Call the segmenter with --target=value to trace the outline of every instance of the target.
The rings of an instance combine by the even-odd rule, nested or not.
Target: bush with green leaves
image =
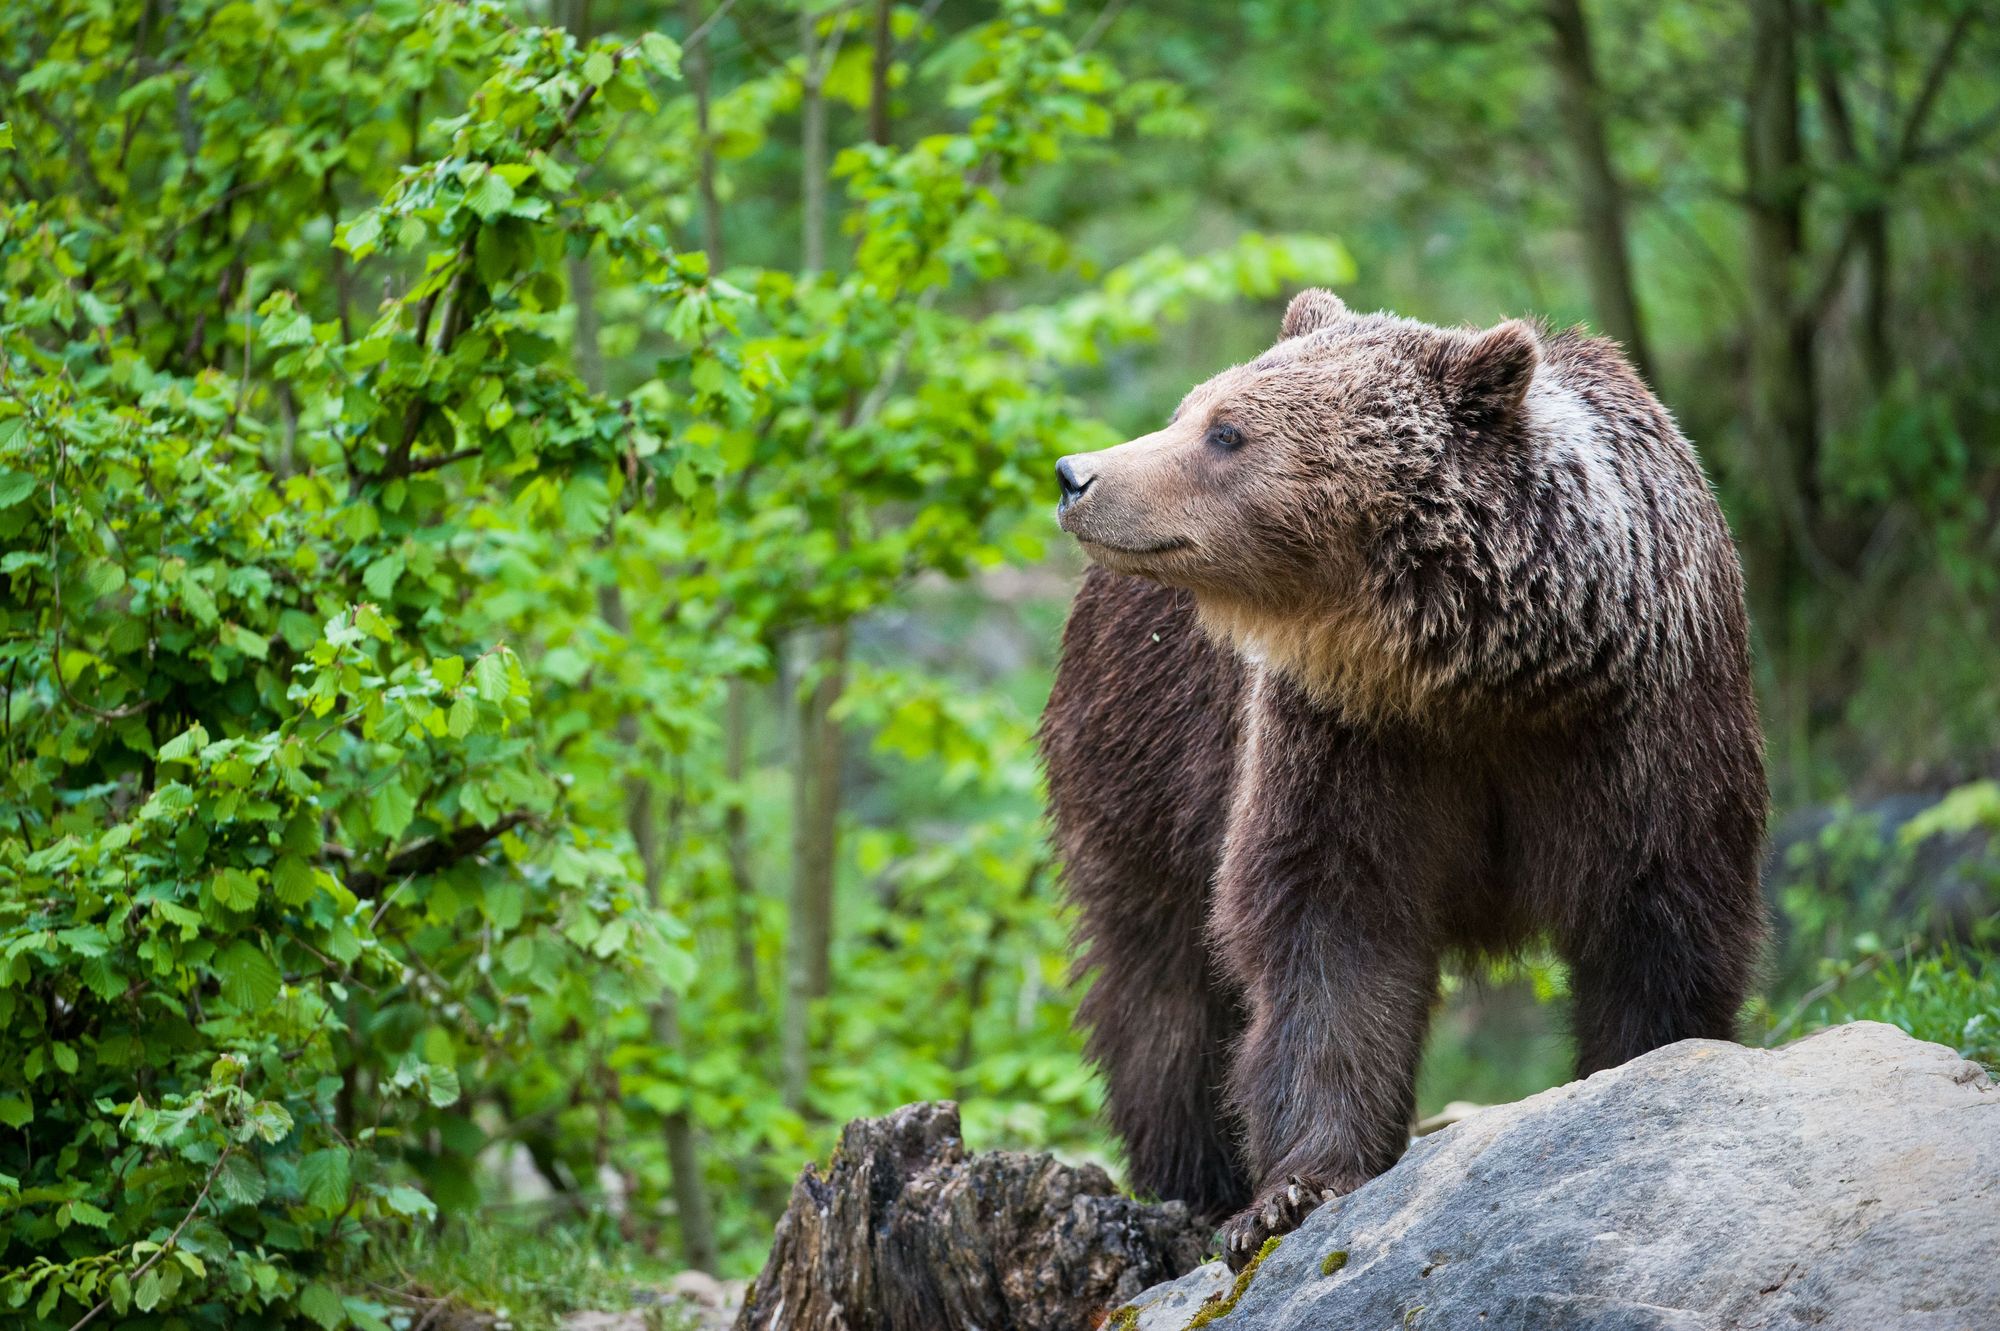
[[[1331,241],[1253,236],[1193,261],[1163,250],[1089,282],[1055,235],[1007,207],[1007,190],[1076,142],[1173,120],[1171,90],[1130,81],[1069,42],[1050,7],[1019,4],[942,42],[922,73],[940,110],[907,148],[872,141],[838,155],[845,252],[810,271],[718,265],[689,232],[705,173],[779,151],[770,127],[813,88],[852,101],[865,15],[843,7],[805,24],[815,49],[722,90],[686,90],[674,41],[647,31],[589,39],[487,0],[442,5],[113,0],[95,6],[12,6],[0,20],[0,302],[0,748],[0,1309],[32,1326],[384,1325],[390,1309],[342,1276],[383,1229],[479,1210],[486,1153],[518,1144],[581,1200],[615,1177],[637,1225],[693,1237],[712,1193],[731,1254],[756,1250],[770,1190],[842,1115],[960,1090],[1019,1132],[1084,1135],[1095,1096],[1066,1028],[1059,922],[1049,913],[1022,708],[862,655],[831,718],[872,736],[873,761],[949,804],[950,829],[861,828],[840,868],[855,942],[880,957],[799,1018],[816,1054],[800,1099],[776,1095],[777,1002],[768,971],[786,922],[744,877],[743,822],[767,807],[721,720],[735,690],[772,690],[785,643],[909,597],[918,586],[1038,550],[1039,500],[1053,455],[1111,437],[1060,390],[1060,373],[1207,303],[1347,273]],[[986,307],[984,285],[1052,264],[1072,285],[1053,305]],[[941,1024],[926,1003],[949,975],[961,1010]],[[898,40],[933,37],[902,13]]]

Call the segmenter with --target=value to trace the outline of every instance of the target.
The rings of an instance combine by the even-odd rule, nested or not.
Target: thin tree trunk
[[[830,992],[830,962],[840,789],[840,734],[830,712],[844,685],[848,632],[844,622],[799,637],[800,658],[813,674],[800,705],[793,784],[793,837],[785,963],[785,1002],[781,1033],[781,1076],[786,1105],[803,1110],[811,1072],[810,1016],[812,1001]],[[799,15],[802,62],[802,273],[810,278],[824,268],[827,124],[822,85],[831,52],[821,50],[816,17],[808,7]]]
[[[756,886],[751,866],[747,812],[742,802],[742,787],[747,776],[751,725],[750,688],[747,681],[738,676],[728,682],[725,721],[725,776],[737,794],[724,815],[725,841],[733,888],[730,917],[740,1008],[749,1015],[762,1011],[756,949]]]
[[[1811,568],[1815,524],[1819,508],[1817,473],[1819,445],[1814,378],[1814,320],[1803,310],[1794,285],[1803,254],[1806,171],[1799,128],[1798,75],[1793,0],[1751,0],[1751,64],[1745,137],[1750,305],[1749,356],[1751,433],[1779,506],[1782,531],[1776,591],[1787,605]]]
[[[1863,367],[1875,396],[1886,393],[1895,374],[1893,345],[1889,330],[1891,314],[1891,265],[1889,216],[1886,207],[1874,204],[1863,211],[1856,220],[1863,275],[1862,299],[1858,339]]]
[[[705,39],[691,45],[685,53],[684,72],[694,99],[698,148],[698,191],[700,202],[702,242],[709,259],[710,272],[720,271],[725,265],[719,198],[716,185],[716,167],[711,125],[710,66]],[[689,0],[685,10],[690,33],[696,31],[702,22],[701,0]]]
[[[1642,376],[1651,378],[1651,357],[1632,275],[1624,189],[1613,167],[1606,132],[1606,115],[1593,54],[1590,28],[1580,0],[1546,0],[1545,13],[1553,34],[1552,52],[1561,116],[1577,166],[1577,200],[1586,271],[1593,306],[1604,329],[1621,344]]]
[[[719,1254],[712,1214],[691,1118],[684,1108],[664,1115],[663,1132],[685,1259],[690,1267],[710,1272],[719,1271]],[[626,780],[627,824],[640,856],[647,899],[655,910],[664,909],[661,856],[652,783],[637,774]],[[684,1061],[687,1047],[680,1024],[678,997],[666,990],[652,1006],[651,1023],[654,1042]],[[614,585],[600,589],[601,608],[607,623],[623,634],[628,628],[619,591]],[[619,721],[619,739],[630,750],[637,746],[637,719],[628,714]]]
[[[890,141],[889,91],[893,49],[891,33],[891,0],[876,0],[873,18],[869,115],[869,139],[876,145],[887,145]]]
[[[1886,391],[1894,369],[1888,329],[1890,291],[1888,266],[1890,245],[1888,211],[1880,195],[1888,188],[1888,180],[1878,180],[1866,198],[1853,206],[1851,225],[1862,269],[1862,288],[1857,339],[1863,368],[1871,390],[1877,397]],[[1830,142],[1843,167],[1854,177],[1879,173],[1880,168],[1865,160],[1842,82],[1825,9],[1809,3],[1800,14],[1804,35],[1810,46],[1820,114]],[[1835,254],[1827,282],[1828,304],[1841,276],[1838,266],[1845,257],[1845,250]],[[1812,312],[1816,318],[1824,312],[1816,308]]]
[[[792,869],[785,969],[786,991],[782,1055],[784,1091],[788,1106],[802,1109],[811,1074],[810,1011],[812,1001],[830,992],[830,956],[840,800],[841,732],[830,711],[843,690],[849,630],[842,622],[801,637],[801,657],[815,673],[799,705],[793,817]]]
[[[1808,663],[1811,655],[1808,591],[1821,564],[1817,551],[1819,446],[1814,361],[1817,314],[1807,310],[1795,284],[1803,258],[1806,168],[1800,134],[1796,13],[1793,0],[1751,0],[1750,72],[1744,140],[1748,227],[1750,434],[1776,507],[1771,557],[1760,579],[1769,611],[1766,621],[1784,688],[1772,711],[1772,745],[1788,754],[1780,769],[1795,773],[1810,770]]]
[[[817,18],[809,5],[802,8],[799,19],[802,62],[801,116],[802,128],[802,239],[801,270],[807,276],[816,275],[824,268],[824,218],[826,194],[827,109],[822,92],[824,74],[817,31]]]
[[[744,1013],[754,1015],[762,1010],[756,951],[756,883],[751,867],[747,813],[739,797],[724,814],[725,842],[733,889],[729,917],[740,1007]],[[698,149],[698,192],[700,200],[701,240],[713,273],[727,266],[710,117],[710,68],[705,42],[694,42],[687,49],[683,68],[695,102]],[[748,772],[751,718],[750,685],[741,675],[728,680],[725,722],[725,779],[740,793]],[[701,0],[689,0],[684,9],[690,33],[696,31],[703,21]]]
[[[691,1267],[711,1272],[719,1269],[719,1252],[691,1117],[683,1108],[665,1115],[662,1126],[685,1259]],[[652,786],[637,755],[639,744],[638,717],[627,711],[617,722],[616,735],[632,766],[625,783],[627,830],[640,857],[646,897],[654,910],[664,909],[661,854]],[[573,357],[577,375],[593,392],[603,392],[604,376],[594,274],[588,253],[569,258],[568,271],[576,317]],[[685,1041],[680,1027],[678,995],[664,989],[652,1006],[651,1025],[655,1041],[682,1062],[686,1059]],[[630,621],[619,586],[614,581],[598,588],[599,614],[620,637],[630,637]],[[567,25],[580,41],[588,38],[588,0],[570,0]]]

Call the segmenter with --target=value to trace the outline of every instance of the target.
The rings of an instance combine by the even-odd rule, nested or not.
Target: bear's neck
[[[1330,603],[1304,615],[1293,609],[1282,612],[1241,599],[1197,593],[1199,620],[1211,638],[1236,653],[1250,668],[1273,672],[1296,685],[1312,702],[1355,722],[1419,719],[1434,708],[1446,682],[1402,650],[1377,609],[1354,603]]]

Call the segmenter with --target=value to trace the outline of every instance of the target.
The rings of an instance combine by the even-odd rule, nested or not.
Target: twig
[[[444,455],[412,461],[403,470],[401,474],[407,476],[436,470],[463,460],[481,455],[483,451],[480,447],[467,447]]]
[[[714,26],[726,15],[736,0],[723,0],[716,10],[691,33],[682,44],[683,53],[692,48],[703,39]]]
[[[347,877],[347,887],[357,896],[367,894],[389,878],[412,877],[446,868],[470,856],[493,840],[530,820],[530,815],[522,811],[514,811],[502,816],[490,826],[472,825],[460,828],[443,838],[427,839],[393,855],[379,874],[363,870]]]
[[[223,1149],[209,1173],[196,1199],[163,1244],[129,1278],[135,1284],[163,1257],[174,1247],[180,1235],[193,1218],[208,1194],[223,1165],[236,1148],[233,1143]],[[110,1295],[108,1294],[71,1326],[70,1331],[80,1331],[110,1304]]]
[[[1823,982],[1807,992],[1787,1015],[1765,1036],[1764,1045],[1768,1047],[1775,1045],[1814,1005],[1854,979],[1866,975],[1895,953],[1876,952],[1842,973]],[[1914,947],[1914,943],[1908,943],[1900,950],[1900,959],[1906,962]]]
[[[1109,28],[1125,4],[1127,0],[1108,0],[1089,28],[1079,41],[1075,49],[1079,54],[1089,51]]]

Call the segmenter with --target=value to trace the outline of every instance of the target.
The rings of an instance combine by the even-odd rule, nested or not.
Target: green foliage
[[[432,1325],[470,1322],[482,1314],[519,1331],[556,1331],[569,1313],[593,1310],[631,1310],[650,1331],[685,1331],[698,1325],[682,1304],[661,1301],[663,1290],[680,1265],[646,1253],[619,1235],[608,1221],[541,1226],[500,1219],[473,1226],[457,1223],[401,1233],[369,1249],[355,1282],[380,1291],[383,1303],[412,1325],[429,1316]]]
[[[656,1225],[666,1210],[665,1132],[688,1123],[747,1184],[727,1191],[725,1238],[754,1251],[764,1182],[819,1145],[819,1122],[921,1096],[964,1093],[1003,1131],[1080,1139],[1095,1101],[1068,1034],[1060,924],[1049,911],[1024,708],[888,660],[862,662],[842,709],[884,770],[958,819],[947,837],[899,821],[856,836],[853,870],[879,885],[849,926],[895,965],[858,968],[818,1034],[827,1055],[802,1117],[778,1104],[756,1070],[774,1029],[769,1001],[702,952],[746,910],[749,956],[768,959],[777,928],[731,854],[731,811],[766,811],[729,769],[718,720],[729,679],[762,688],[793,628],[850,619],[909,595],[914,583],[1041,553],[1028,524],[1054,453],[1108,438],[1055,383],[1059,371],[1208,303],[1346,275],[1346,256],[1327,240],[1246,237],[1206,258],[1154,253],[1049,306],[988,313],[971,293],[1028,265],[1067,265],[1059,240],[1002,202],[1027,171],[1172,103],[1074,47],[1037,6],[1019,5],[950,39],[929,78],[948,119],[904,150],[871,144],[838,157],[852,255],[834,272],[729,268],[674,240],[701,154],[674,42],[658,34],[584,41],[498,5],[107,4],[11,9],[0,26],[13,191],[0,209],[0,576],[6,784],[0,822],[0,1305],[32,1326],[65,1326],[96,1310],[126,1324],[383,1326],[392,1312],[348,1278],[372,1239],[482,1205],[481,1153],[524,1143],[545,1175],[584,1198],[609,1174]],[[718,157],[754,153],[798,94],[795,70],[753,75],[717,99]]]
[[[1875,1020],[1895,1025],[1917,1038],[1945,1045],[2000,1076],[2000,965],[1990,950],[1960,949],[1945,945],[1932,954],[1903,959],[1889,957],[1878,967],[1866,985],[1831,995],[1815,1024],[1831,1024],[1851,1020]]]
[[[1921,1039],[1941,1043],[1991,1068],[2000,1068],[2000,970],[1992,953],[1999,938],[1992,907],[2000,892],[1991,839],[2000,829],[2000,786],[1986,779],[1961,786],[1885,835],[1878,817],[1851,816],[1832,819],[1815,841],[1795,847],[1790,868],[1796,876],[1782,893],[1788,944],[1781,955],[1774,995],[1791,1005],[1769,1028],[1772,1041],[1842,1021],[1864,1019],[1888,1022]],[[1920,854],[1940,837],[1960,857],[1949,867],[1963,889],[1976,893],[1966,925],[1944,920],[1922,894],[1934,884],[1915,872]]]
[[[1049,464],[1153,420],[1192,381],[1269,343],[1279,296],[1308,282],[1439,321],[1590,313],[1539,11],[1413,14],[1402,4],[1261,3],[1067,15],[1051,0],[963,11],[891,4],[883,53],[865,5],[813,5],[801,52],[797,6],[726,5],[684,52],[653,7],[569,4],[100,0],[9,7],[0,18],[0,873],[0,1313],[12,1325],[385,1325],[414,1262],[470,1301],[546,1321],[570,1305],[552,1283],[614,1245],[600,1232],[540,1255],[491,1208],[609,1211],[642,1243],[689,1241],[688,1186],[712,1196],[724,1265],[754,1262],[792,1172],[844,1118],[919,1097],[961,1096],[973,1138],[1101,1153],[1029,749],[1070,568],[1045,542]],[[1980,181],[1940,169],[1987,109],[1957,75],[1941,83],[1937,125],[1892,192],[1861,162],[1813,182],[1824,211],[1890,202],[1898,364],[1846,374],[1864,330],[1826,339],[1825,530],[1854,552],[1855,578],[1760,606],[1760,621],[1827,625],[1766,692],[1826,744],[1777,748],[1781,790],[1823,791],[1881,772],[1964,781],[1989,753],[1995,719],[1992,326]],[[1663,393],[1709,454],[1757,575],[1780,526],[1740,419],[1740,19],[1717,11],[1595,3],[1606,114]],[[1991,944],[1907,949],[1896,887],[1918,846],[1838,827],[1816,853],[1853,891],[1794,890],[1778,1005],[1790,1025],[1877,1013],[1991,1059]],[[795,1102],[776,1089],[798,701],[830,668],[798,645],[827,625],[852,629],[835,719],[846,734],[832,993],[804,1011],[815,1066]],[[1514,1096],[1563,1074],[1539,1001],[1561,996],[1561,968],[1534,958],[1452,993],[1425,1099]],[[1832,5],[1803,77],[1867,80],[1888,116],[1914,95],[1923,40],[1875,47],[1865,12]],[[1939,805],[1923,834],[1994,826],[1990,782]],[[811,85],[832,127],[823,181],[797,146]],[[827,261],[802,272],[805,196],[825,186]],[[1969,27],[1961,60],[1990,56],[1991,25]],[[1908,31],[1928,38],[1952,16],[1926,3]]]

